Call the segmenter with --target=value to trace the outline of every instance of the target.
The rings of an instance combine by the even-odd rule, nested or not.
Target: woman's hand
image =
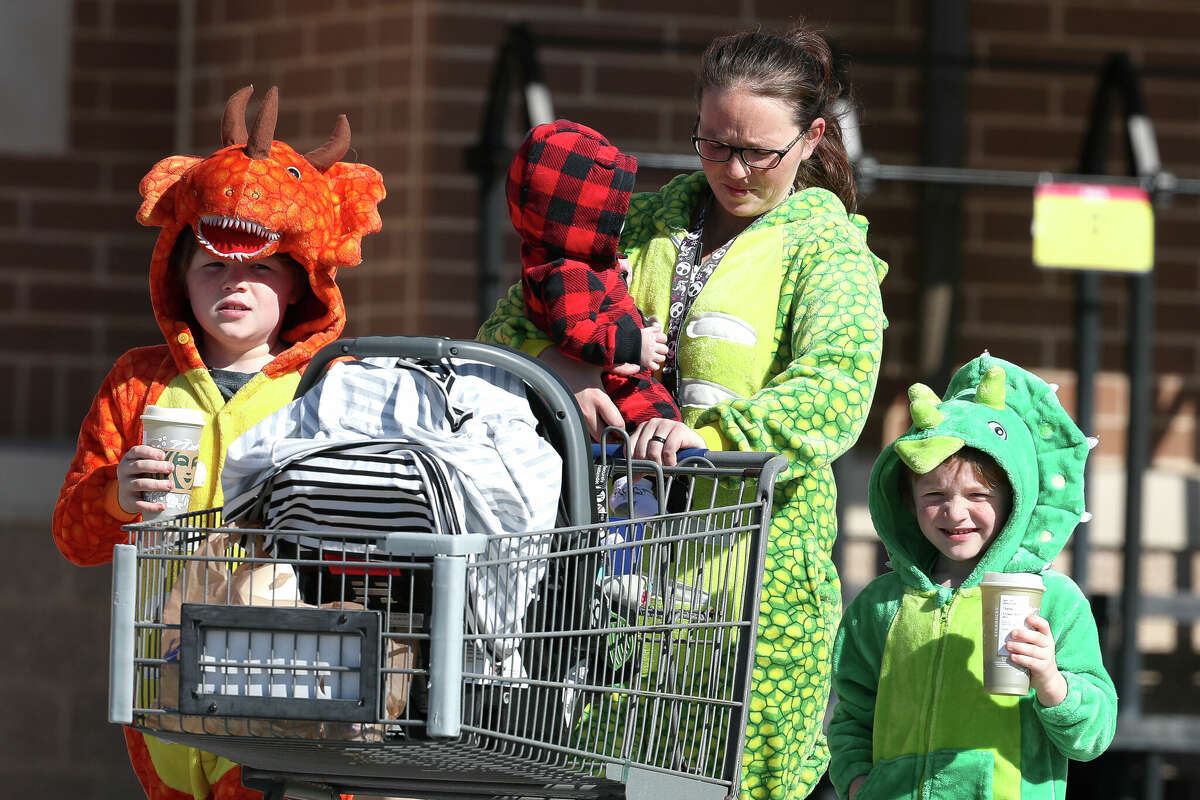
[[[682,422],[660,418],[655,418],[642,423],[632,435],[630,445],[630,458],[648,459],[667,466],[674,466],[677,462],[677,451],[687,449],[702,449],[706,447],[704,439],[696,432]]]
[[[1046,707],[1056,706],[1066,698],[1068,687],[1065,679],[1056,666],[1055,643],[1047,620],[1035,614],[1026,618],[1027,628],[1014,628],[1006,645],[1012,662],[1029,670],[1031,687],[1036,691],[1039,702]]]
[[[602,387],[601,381],[602,369],[565,356],[553,345],[543,351],[540,358],[547,366],[564,380],[575,395],[591,438],[599,442],[603,431],[608,426],[624,428],[625,424],[620,412]]]
[[[122,509],[129,514],[142,514],[166,510],[163,502],[150,502],[143,499],[142,492],[169,491],[172,487],[172,481],[166,478],[158,479],[155,475],[169,476],[174,470],[174,466],[165,460],[165,454],[162,450],[146,445],[135,445],[126,452],[117,465],[118,501]]]

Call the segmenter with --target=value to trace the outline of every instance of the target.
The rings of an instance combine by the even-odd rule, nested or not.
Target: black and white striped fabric
[[[257,495],[243,496],[242,502],[260,507],[226,506],[236,518],[252,516],[271,529],[299,531],[314,530],[329,532],[343,529],[386,534],[395,531],[439,533],[455,533],[463,530],[463,499],[460,491],[455,491],[444,464],[421,444],[400,440],[337,444],[300,456],[277,471],[263,483]],[[318,547],[320,542],[300,536],[300,543]],[[349,549],[363,549],[349,542]]]

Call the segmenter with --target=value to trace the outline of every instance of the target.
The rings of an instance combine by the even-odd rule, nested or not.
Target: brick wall
[[[690,82],[699,46],[719,31],[760,22],[775,26],[800,9],[849,55],[867,150],[883,162],[917,164],[920,143],[925,3],[746,0],[204,0],[195,3],[195,57],[189,72],[179,70],[180,3],[175,0],[76,0],[74,15],[69,151],[58,157],[18,158],[0,153],[0,351],[0,442],[65,443],[72,439],[96,386],[116,355],[130,346],[158,341],[144,282],[154,232],[135,225],[136,183],[156,159],[179,150],[204,155],[217,147],[217,122],[228,94],[246,83],[282,89],[277,135],[302,150],[324,142],[337,112],[350,115],[353,156],[382,170],[390,194],[381,206],[385,231],[365,241],[365,266],[341,272],[353,333],[420,333],[470,336],[475,328],[476,179],[464,168],[464,149],[476,140],[493,59],[507,24],[526,20],[542,44],[539,55],[557,113],[596,125],[628,150],[681,153],[694,115]],[[1200,117],[1200,9],[1178,0],[977,0],[971,4],[973,55],[998,64],[969,75],[968,167],[1069,170],[1076,162],[1097,68],[1110,50],[1125,50],[1149,71],[1143,86],[1165,166],[1184,178],[1200,176],[1195,140]],[[23,527],[30,573],[55,585],[52,591],[17,582],[4,594],[4,618],[41,631],[77,632],[89,658],[75,671],[63,637],[49,650],[21,645],[21,674],[39,673],[32,690],[9,678],[11,719],[44,719],[28,737],[10,720],[0,780],[44,796],[133,797],[117,731],[101,724],[103,660],[107,572],[69,568],[52,550],[41,516]],[[1072,278],[1032,268],[1028,241],[1030,198],[1026,190],[972,189],[966,192],[963,322],[954,357],[963,361],[984,349],[1068,377],[1072,364]],[[1158,378],[1155,453],[1159,464],[1193,468],[1199,452],[1195,428],[1200,350],[1194,318],[1200,287],[1200,200],[1181,197],[1159,214],[1155,351]],[[879,395],[863,448],[877,448],[884,418],[914,376],[918,195],[913,185],[881,183],[860,205],[871,220],[871,246],[892,265],[883,293],[891,322]],[[1119,459],[1128,405],[1121,373],[1127,311],[1122,280],[1109,278],[1103,284],[1103,368],[1097,395],[1102,458]],[[653,189],[671,173],[644,169],[639,186]],[[1013,61],[1068,63],[1076,69],[1015,68]],[[190,103],[178,108],[177,82],[190,73]],[[44,605],[31,620],[21,599],[35,594]],[[1075,393],[1064,379],[1068,408]],[[56,486],[37,485],[50,499]]]
[[[13,389],[0,397],[0,436],[44,440],[69,439],[105,366],[124,348],[157,339],[143,285],[152,233],[132,223],[136,182],[154,160],[180,147],[204,155],[216,147],[218,118],[228,95],[245,83],[282,87],[278,135],[304,150],[325,140],[337,112],[349,113],[355,156],[383,170],[388,187],[384,232],[365,241],[365,266],[341,273],[353,333],[429,333],[469,337],[475,328],[477,180],[465,168],[464,149],[476,140],[496,48],[510,22],[530,22],[556,113],[588,121],[634,152],[681,152],[693,117],[692,76],[698,47],[716,32],[757,22],[780,25],[796,6],[763,0],[735,2],[585,0],[555,3],[211,0],[196,5],[189,127],[176,132],[179,5],[169,0],[82,0],[75,5],[70,152],[59,158],[0,158],[1,341],[0,378]],[[1097,69],[1107,53],[1123,49],[1147,69],[1144,89],[1166,167],[1187,178],[1200,166],[1193,144],[1200,106],[1192,39],[1200,25],[1200,12],[1170,1],[1147,4],[1016,1],[972,3],[971,53],[985,65],[969,73],[968,167],[1071,171],[1077,159]],[[1032,367],[1071,369],[1072,364],[1074,276],[1037,270],[1030,264],[1028,190],[971,188],[966,193],[962,318],[954,359],[965,360],[984,348]],[[917,163],[920,140],[924,3],[910,0],[891,4],[812,2],[803,10],[849,57],[867,151],[886,163]],[[1193,426],[1199,346],[1191,317],[1199,293],[1197,198],[1179,198],[1159,215],[1155,367],[1163,378],[1155,453],[1176,462],[1195,462],[1197,447]],[[917,192],[912,185],[881,183],[860,205],[872,221],[872,245],[892,266],[883,291],[891,320],[879,408],[894,400],[915,373]],[[1100,419],[1117,456],[1125,409],[1120,384],[1127,316],[1124,280],[1106,277],[1103,287],[1102,387]],[[639,185],[652,189],[671,173],[644,169]]]

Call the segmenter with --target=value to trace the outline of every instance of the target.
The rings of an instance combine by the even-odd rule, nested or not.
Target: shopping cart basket
[[[602,454],[596,466],[574,400],[564,385],[537,362],[505,348],[439,339],[390,337],[340,341],[318,354],[302,393],[327,362],[341,355],[471,359],[500,366],[521,377],[564,462],[562,526],[549,530],[505,534],[330,531],[315,548],[267,548],[263,539],[288,532],[224,526],[217,509],[127,526],[130,543],[115,547],[109,719],[243,764],[243,781],[273,797],[334,797],[337,792],[414,797],[734,797],[737,793],[772,486],[785,460],[768,454],[708,453],[669,467]],[[534,594],[517,625],[494,631],[473,616],[466,597],[481,590],[497,592],[524,582]],[[652,499],[652,514],[634,507],[629,518],[596,521],[596,486],[606,492],[615,476]]]

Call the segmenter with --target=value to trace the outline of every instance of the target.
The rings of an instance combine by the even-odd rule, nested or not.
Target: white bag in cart
[[[561,484],[561,457],[539,433],[520,379],[497,367],[468,361],[418,362],[393,358],[374,358],[335,364],[310,391],[254,426],[230,445],[222,474],[226,522],[241,520],[288,532],[288,537],[308,546],[321,546],[321,538],[291,534],[294,530],[337,535],[337,530],[424,530],[433,533],[481,532],[494,536],[483,559],[518,559],[522,568],[471,570],[468,585],[468,621],[475,632],[503,635],[489,643],[489,652],[467,654],[467,671],[525,677],[514,636],[522,634],[525,611],[545,568],[538,556],[550,551],[550,536],[505,537],[500,534],[552,529],[555,525]]]

